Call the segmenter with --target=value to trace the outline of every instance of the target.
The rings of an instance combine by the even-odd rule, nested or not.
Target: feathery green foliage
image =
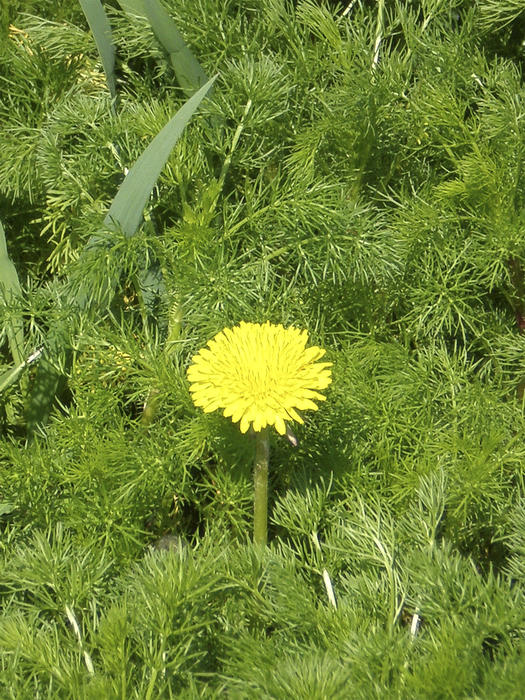
[[[407,0],[379,3],[364,0],[338,5],[320,0],[185,0],[154,3],[179,33],[162,39],[143,12],[123,11],[120,3],[104,2],[114,45],[118,107],[113,114],[103,66],[79,2],[14,2],[3,12],[0,45],[0,214],[21,288],[15,301],[2,301],[2,439],[0,443],[0,696],[53,697],[472,698],[521,698],[525,625],[524,454],[525,323],[523,3],[510,0]],[[263,551],[250,545],[253,442],[219,414],[202,415],[191,403],[185,373],[191,355],[218,331],[241,320],[305,327],[335,365],[326,402],[296,430],[298,446],[273,436],[269,546]],[[123,176],[189,96],[166,41],[179,35],[205,75],[218,75],[213,89],[171,151],[155,183],[136,200],[132,237],[118,225],[108,232],[103,223]],[[39,383],[38,371],[54,382],[67,375],[43,434],[26,408],[27,392],[39,387],[44,405],[54,387]],[[80,313],[74,299],[80,287],[89,290],[89,307],[105,296],[110,281],[110,303],[104,314]],[[22,346],[20,371],[7,332],[15,323]],[[27,387],[10,380],[23,369]]]

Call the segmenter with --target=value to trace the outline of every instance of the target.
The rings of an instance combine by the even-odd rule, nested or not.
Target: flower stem
[[[254,545],[266,546],[267,541],[268,486],[269,444],[269,429],[267,427],[255,433],[256,437],[254,476]]]

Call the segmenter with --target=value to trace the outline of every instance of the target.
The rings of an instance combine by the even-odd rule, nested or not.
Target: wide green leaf
[[[174,21],[158,0],[118,0],[122,9],[136,16],[145,17],[149,22],[155,35],[168,54],[179,84],[187,94],[191,94],[207,82],[208,78],[198,61],[186,44]]]
[[[187,124],[216,78],[216,75],[188,100],[151,142],[127,173],[103,221],[107,229],[121,230],[127,238],[133,236],[142,222],[144,209],[162,169],[165,165],[172,150]],[[75,303],[79,309],[106,308],[109,303],[121,270],[114,270],[96,283],[96,290],[89,278],[81,280],[80,288],[75,293]],[[103,245],[100,236],[94,235],[88,241],[80,257],[81,261]]]
[[[11,385],[16,382],[23,371],[32,363],[39,358],[42,353],[42,349],[39,348],[32,353],[28,358],[19,364],[4,371],[0,376],[0,394]]]
[[[122,9],[130,14],[140,17],[146,18],[145,17],[144,3],[143,0],[117,0]]]
[[[99,0],[79,0],[82,8],[92,32],[101,58],[103,68],[106,76],[106,81],[113,101],[116,97],[116,82],[114,69],[115,65],[115,50],[112,38],[111,27],[103,6]]]
[[[198,107],[215,80],[217,76],[214,76],[188,100],[162,130],[157,135],[141,155],[129,171],[121,185],[110,207],[104,223],[109,227],[118,226],[127,237],[134,235],[141,222],[144,208],[159,176],[172,150],[190,119]]]
[[[108,229],[119,229],[128,237],[134,236],[141,223],[144,208],[162,169],[182,132],[215,80],[215,75],[196,93],[181,108],[152,141],[128,172],[110,207],[104,222]],[[26,413],[27,427],[29,437],[33,436],[38,427],[46,422],[62,380],[60,365],[68,366],[69,358],[70,337],[73,332],[72,328],[64,330],[60,329],[51,329],[46,340],[46,352],[39,364]],[[101,283],[97,283],[97,289],[93,289],[94,282],[86,278],[76,292],[73,303],[79,311],[105,312],[115,288],[119,273],[115,270]],[[94,235],[88,242],[81,256],[93,253],[100,244],[100,238]]]
[[[44,425],[48,419],[55,400],[65,386],[64,371],[70,359],[71,353],[69,340],[62,330],[52,328],[46,340],[46,349],[39,361],[25,413],[26,425],[28,439],[32,439],[40,426]]]
[[[21,312],[15,313],[14,308],[15,303],[21,296],[21,289],[17,272],[15,266],[8,255],[5,233],[2,223],[0,221],[0,292],[8,311],[7,319],[5,329],[7,335],[11,353],[15,364],[20,365],[23,361],[23,350],[24,340],[23,321]]]

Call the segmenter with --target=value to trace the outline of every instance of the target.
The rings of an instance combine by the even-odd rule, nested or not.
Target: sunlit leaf
[[[8,256],[5,232],[2,224],[0,221],[0,293],[8,310],[15,304],[17,299],[21,297],[21,290],[18,275],[15,266]],[[8,338],[11,354],[16,365],[23,363],[23,350],[24,340],[23,321],[21,312],[15,313],[12,307],[5,325],[5,329]]]
[[[180,85],[187,94],[191,94],[207,82],[208,78],[198,61],[186,44],[172,18],[157,0],[119,0],[120,6],[131,14],[146,18],[149,22],[155,35],[168,54],[173,68]]]
[[[116,99],[116,83],[114,70],[115,62],[115,50],[112,38],[111,28],[103,6],[99,0],[79,0],[94,37],[101,59],[103,68],[106,76],[106,80],[112,99]]]

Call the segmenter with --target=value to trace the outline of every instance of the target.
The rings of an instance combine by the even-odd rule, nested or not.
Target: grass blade
[[[17,272],[15,266],[8,255],[5,233],[2,223],[0,221],[0,294],[2,294],[4,302],[7,308],[12,307],[14,302],[21,297],[21,289]],[[8,314],[8,319],[6,323],[6,331],[10,348],[11,354],[16,365],[20,365],[24,360],[23,354],[24,338],[23,321],[21,313],[17,314]]]
[[[192,94],[208,81],[208,77],[196,58],[186,44],[174,21],[158,0],[118,0],[121,8],[134,15],[147,18],[156,37],[169,55],[171,63],[181,88],[188,94]]]
[[[122,9],[132,15],[139,17],[146,18],[144,4],[143,0],[117,0]]]
[[[144,208],[162,169],[182,132],[215,80],[216,75],[188,100],[162,130],[157,135],[141,155],[127,174],[112,203],[104,222],[108,228],[120,228],[126,236],[130,237],[134,235],[141,223]],[[29,399],[26,415],[28,437],[32,438],[39,427],[47,421],[58,390],[63,380],[63,373],[59,370],[58,365],[67,367],[69,362],[71,329],[59,333],[58,329],[52,329],[46,341],[46,354],[39,363],[32,392]],[[92,302],[93,296],[92,284],[87,279],[76,293],[73,304],[81,311],[94,310]],[[96,290],[99,310],[103,311],[111,299],[118,277],[105,280],[102,294],[100,287]],[[99,245],[98,240],[95,235],[86,244],[83,254]]]
[[[190,94],[206,83],[208,78],[198,61],[184,41],[173,20],[157,0],[144,0],[146,15],[155,34],[170,56],[170,60],[178,81],[183,90]]]
[[[35,351],[25,360],[20,364],[4,371],[0,376],[0,393],[1,393],[17,380],[20,374],[33,362],[39,358],[42,353],[42,349],[40,348]]]
[[[216,78],[215,76],[187,101],[147,147],[126,175],[112,203],[104,220],[104,225],[109,229],[120,229],[127,238],[134,235],[142,222],[144,209],[162,169],[182,132]],[[94,305],[105,308],[110,302],[119,272],[115,271],[115,278],[105,280],[97,285],[97,300],[95,304],[89,279],[83,280],[80,288],[75,294],[75,302],[80,310],[86,310]],[[88,241],[80,257],[92,253],[100,244],[100,236],[94,235]]]
[[[40,358],[33,383],[32,389],[27,402],[25,414],[27,435],[29,442],[35,436],[40,426],[44,425],[47,421],[56,398],[65,387],[65,372],[70,360],[71,354],[69,338],[72,334],[66,329],[58,327],[50,329],[46,342],[46,347]]]
[[[4,371],[0,376],[0,393],[1,393],[17,380],[20,374],[25,367],[24,363]]]
[[[39,427],[47,423],[50,414],[57,395],[62,376],[50,360],[45,356],[39,363],[25,413],[26,427],[28,440],[31,441],[37,432]]]
[[[103,68],[106,76],[106,80],[112,100],[116,100],[116,82],[114,69],[115,65],[115,49],[112,38],[111,27],[103,6],[99,0],[79,0],[80,3],[94,37],[101,59]]]
[[[104,222],[109,227],[118,226],[128,237],[134,235],[141,222],[144,208],[159,176],[172,150],[188,122],[198,107],[215,80],[217,76],[214,76],[188,100],[162,130],[157,135],[141,155],[129,171],[121,185],[111,205]]]

